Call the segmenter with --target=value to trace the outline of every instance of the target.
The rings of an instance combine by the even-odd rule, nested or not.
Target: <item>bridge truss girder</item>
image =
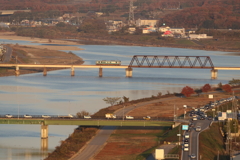
[[[206,69],[210,69],[214,68],[214,66],[210,57],[208,56],[168,56],[140,55],[134,55],[129,65],[129,67],[148,68],[187,68]]]

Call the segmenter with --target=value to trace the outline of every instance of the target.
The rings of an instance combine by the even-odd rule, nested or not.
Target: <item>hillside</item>
[[[200,1],[192,0],[181,0],[177,1],[173,0],[134,0],[133,4],[134,8],[134,15],[135,19],[141,18],[142,19],[160,19],[160,24],[164,23],[170,26],[175,27],[196,28],[194,27],[203,28],[215,28],[213,29],[223,28],[240,29],[240,0],[198,0]],[[17,9],[31,9],[34,14],[34,12],[57,11],[61,13],[87,13],[88,11],[103,12],[103,17],[107,18],[111,17],[113,19],[128,19],[129,5],[129,0],[34,0],[36,1],[28,0],[24,0],[20,1],[16,0],[0,0],[0,9],[6,9],[10,10]],[[32,19],[41,15],[31,15]]]

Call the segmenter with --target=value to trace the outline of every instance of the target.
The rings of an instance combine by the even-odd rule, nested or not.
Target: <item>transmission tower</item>
[[[134,11],[133,0],[130,0],[129,13],[129,17],[128,22],[129,26],[134,25]]]

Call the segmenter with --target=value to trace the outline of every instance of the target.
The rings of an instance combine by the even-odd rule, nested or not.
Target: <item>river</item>
[[[218,79],[212,81],[209,69],[137,69],[133,68],[133,78],[125,78],[125,69],[103,69],[103,78],[98,77],[98,69],[75,69],[75,77],[70,76],[70,69],[61,70],[48,72],[46,77],[39,73],[25,75],[4,77],[0,77],[0,103],[1,101],[0,111],[1,115],[7,114],[20,115],[26,114],[35,115],[39,115],[46,114],[50,115],[67,114],[75,114],[80,111],[85,110],[92,114],[96,112],[100,109],[109,106],[102,99],[106,97],[128,97],[132,100],[155,95],[159,92],[166,93],[181,92],[181,89],[187,85],[194,88],[200,88],[205,84],[216,85],[221,82],[225,84],[233,78],[240,78],[239,71],[218,71]],[[73,131],[78,126],[49,126],[48,151],[41,151],[40,130],[40,125],[1,125],[0,134],[0,159],[17,160],[35,160],[44,159],[47,155],[47,153],[53,151],[56,146],[60,144],[60,141],[66,139]],[[99,45],[78,45],[85,50],[77,51],[70,51],[84,59],[85,64],[95,64],[95,60],[121,60],[123,65],[129,65],[133,55],[164,55],[169,56],[173,55],[186,56],[210,56],[215,66],[235,66],[239,64],[240,56],[228,56],[225,52],[215,51],[209,51],[186,49],[170,48],[148,47],[131,46]],[[20,41],[4,40],[4,43],[36,45],[29,42]]]

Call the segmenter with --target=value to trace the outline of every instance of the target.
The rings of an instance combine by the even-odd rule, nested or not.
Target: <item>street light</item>
[[[124,114],[125,106],[123,106],[123,122],[124,120]]]

